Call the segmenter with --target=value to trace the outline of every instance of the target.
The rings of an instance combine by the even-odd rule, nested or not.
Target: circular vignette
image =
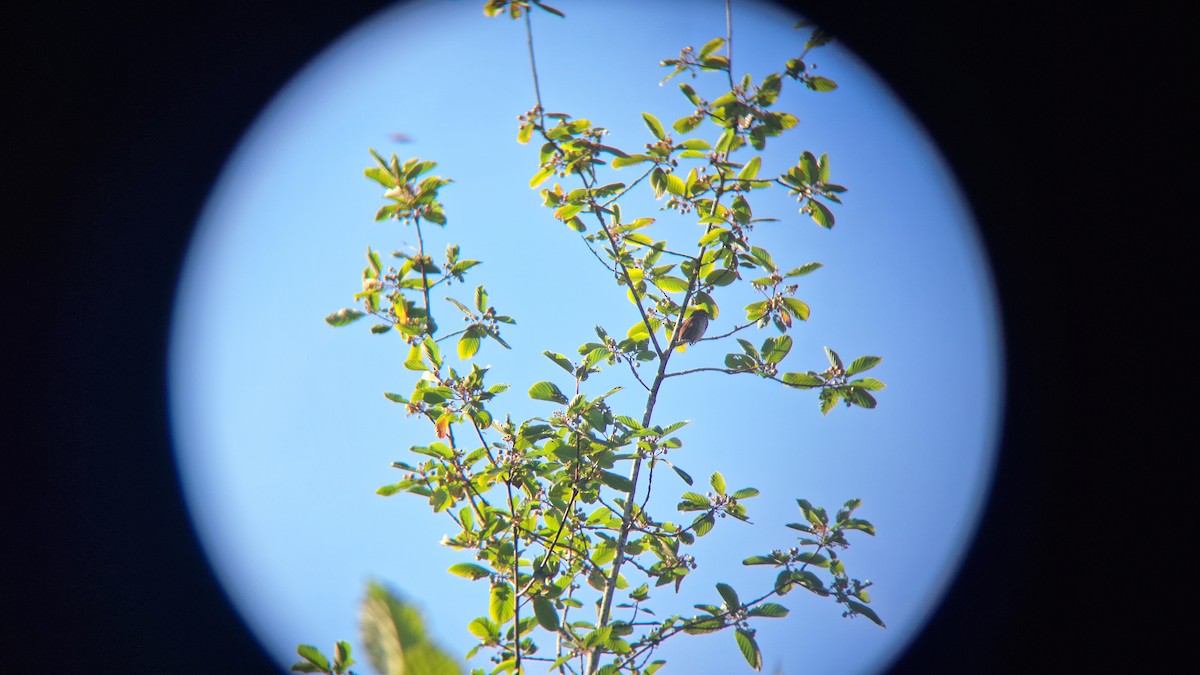
[[[272,100],[231,156],[200,218],[181,279],[170,346],[171,411],[182,482],[199,538],[234,603],[280,666],[293,663],[295,644],[356,640],[355,617],[367,578],[381,577],[426,607],[436,639],[457,654],[473,645],[464,624],[484,610],[475,588],[444,573],[464,556],[436,544],[445,530],[416,500],[378,498],[374,489],[395,479],[387,466],[422,437],[380,393],[404,386],[397,342],[330,329],[321,318],[351,301],[366,245],[385,251],[413,246],[411,233],[371,222],[379,191],[361,176],[369,148],[439,161],[439,172],[457,181],[444,192],[450,222],[438,243],[455,242],[486,263],[478,280],[519,322],[510,338],[515,351],[482,356],[516,392],[539,378],[529,373],[542,348],[565,352],[590,335],[591,324],[623,325],[624,299],[596,303],[591,315],[564,326],[563,315],[604,280],[585,275],[591,258],[545,215],[527,184],[537,149],[515,144],[515,116],[533,106],[524,36],[516,22],[484,19],[473,4],[410,3],[381,12],[323,52]],[[721,532],[743,553],[790,545],[780,524],[797,520],[793,497],[831,505],[859,496],[880,534],[850,549],[851,570],[874,580],[873,605],[890,625],[883,633],[864,621],[843,621],[830,603],[786,598],[793,615],[758,627],[768,665],[867,672],[885,668],[920,628],[956,571],[984,505],[994,460],[1002,388],[998,316],[988,267],[967,206],[936,146],[879,80],[850,53],[834,45],[814,55],[820,72],[842,85],[834,95],[790,98],[801,121],[797,140],[768,145],[769,153],[828,152],[839,181],[851,187],[832,233],[817,228],[786,199],[770,203],[781,228],[761,234],[778,256],[827,266],[805,291],[814,316],[796,336],[814,367],[823,343],[847,353],[884,355],[880,377],[889,383],[875,411],[837,410],[822,418],[811,399],[789,396],[739,412],[734,403],[762,397],[751,383],[704,382],[723,391],[662,409],[662,420],[694,418],[685,463],[697,477],[721,469],[731,482],[763,489],[755,531]],[[563,2],[566,21],[539,21],[535,28],[541,88],[548,107],[591,119],[634,148],[646,136],[639,112],[689,107],[673,86],[660,86],[659,59],[725,32],[722,3],[691,3],[685,16],[667,16],[674,6],[625,4],[641,13],[636,25],[612,2],[602,10]],[[734,30],[735,69],[762,75],[804,39],[782,9],[738,2]],[[704,637],[662,656],[685,667],[745,667],[731,641]],[[689,582],[700,603],[714,581],[734,578],[737,586],[770,583],[738,569],[742,555],[714,553],[721,569],[701,568]],[[732,414],[753,415],[760,461],[730,464],[728,448],[744,446],[743,432],[700,423]],[[654,24],[653,37],[614,44],[612,38]],[[554,58],[561,54],[606,54],[601,62]],[[719,352],[698,347],[690,353],[720,361]],[[514,401],[514,409],[542,414],[527,402]],[[930,363],[952,376],[930,376]]]

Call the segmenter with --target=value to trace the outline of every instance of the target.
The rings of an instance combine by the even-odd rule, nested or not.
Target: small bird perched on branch
[[[699,308],[693,311],[682,323],[679,334],[679,341],[693,345],[702,338],[707,328],[709,321],[709,315],[705,309]]]

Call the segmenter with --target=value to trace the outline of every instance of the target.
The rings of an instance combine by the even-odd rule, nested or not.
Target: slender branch
[[[653,483],[654,470],[657,464],[655,460],[651,459],[649,472],[647,478],[648,478],[645,497],[640,508],[644,513],[651,495]],[[630,559],[630,562],[637,563],[631,559]]]
[[[630,368],[632,374],[638,382],[644,388],[648,391],[650,390],[650,387],[646,385],[637,372],[632,358],[626,361]]]
[[[512,585],[514,596],[514,642],[513,647],[515,655],[515,672],[522,673],[521,662],[522,657],[520,642],[520,604],[515,597],[518,589],[520,552],[519,546],[520,538],[520,528],[518,519],[516,515],[512,489],[513,474],[510,469],[509,478],[506,482],[506,488],[508,496],[510,516],[512,520],[513,537]]]
[[[680,253],[666,248],[662,248],[660,249],[656,249],[664,253],[672,255],[683,258],[689,259],[694,261],[698,261],[698,258],[689,254]]]
[[[695,368],[666,374],[662,377],[667,378],[690,374],[704,371],[719,372],[729,374],[734,374],[749,373],[752,371],[742,371],[730,369],[726,369],[711,367],[698,367],[700,368]]]
[[[539,125],[544,135],[544,108],[542,104],[538,75],[534,53],[533,38],[530,15],[531,13],[530,8],[527,7],[524,15],[531,72],[539,118]]]
[[[758,322],[749,322],[749,323],[736,327],[732,330],[724,334],[702,338],[702,340],[719,340],[731,336],[740,331],[755,325]]]
[[[618,273],[615,268],[609,266],[607,262],[600,256],[592,245],[592,243],[585,238],[583,238],[586,246],[593,255],[598,261],[602,265],[616,276]]]
[[[432,334],[433,319],[430,300],[430,288],[423,244],[423,237],[420,224],[420,216],[414,217],[414,224],[417,232],[418,244],[418,253],[421,264],[422,285],[423,289],[424,308],[426,312],[426,334]]]
[[[649,176],[658,165],[656,163],[645,171],[640,177],[609,199],[601,204],[599,205],[604,209],[621,198],[634,187],[643,180]]]
[[[620,269],[625,281],[634,297],[640,315],[647,328],[650,339],[654,343],[655,349],[661,358],[663,354],[662,348],[657,339],[656,333],[642,304],[642,295],[637,292],[637,288],[626,266],[619,260],[617,239],[602,215],[602,211],[598,207],[593,198],[590,202],[593,207],[592,211],[609,240],[611,247],[611,256]],[[585,187],[591,187],[585,179]]]
[[[469,418],[474,428],[489,461],[494,468],[497,464],[495,458],[492,454],[491,449],[485,438],[483,436],[482,431],[472,418],[468,417]]]
[[[468,329],[464,328],[449,334],[443,335],[442,337],[435,339],[435,343],[438,343],[453,337],[460,334],[465,333]]]
[[[625,560],[625,549],[632,526],[632,512],[642,461],[640,454],[634,461],[629,480],[633,487],[626,501],[622,516],[622,525],[618,538],[615,557],[612,564],[612,571],[605,585],[605,592],[601,602],[598,625],[605,626],[609,623],[620,568]],[[682,321],[677,321],[666,351],[660,351],[659,367],[648,395],[642,422],[643,427],[649,427],[658,393],[664,380],[669,361],[679,340]],[[707,244],[699,249],[680,311],[681,315],[688,305],[696,289]],[[724,193],[725,181],[723,177],[714,193],[710,215],[715,215],[721,197]],[[601,650],[591,652],[587,672],[592,674],[598,669]]]
[[[462,478],[467,494],[467,500],[480,523],[486,520],[480,507],[476,502],[476,498],[486,506],[490,506],[486,498],[480,493],[476,489],[466,467],[460,466],[456,452],[452,463],[457,475]],[[457,449],[452,426],[447,428],[447,438],[452,451]],[[478,428],[472,419],[472,423],[482,443],[483,439]],[[483,441],[485,449],[494,466],[495,462],[487,448],[487,444]]]
[[[734,88],[734,81],[732,73],[733,53],[732,47],[733,43],[732,15],[731,4],[731,0],[726,0],[725,4],[726,24],[726,29],[727,33],[726,40],[727,57],[728,61],[727,74],[731,90]]]

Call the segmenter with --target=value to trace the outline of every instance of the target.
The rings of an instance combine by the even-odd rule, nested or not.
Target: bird
[[[678,334],[678,340],[693,345],[702,338],[709,322],[709,316],[706,309],[696,309],[683,321]]]

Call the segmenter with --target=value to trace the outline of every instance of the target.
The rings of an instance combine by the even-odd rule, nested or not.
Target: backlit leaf
[[[735,638],[739,649],[745,658],[748,664],[756,671],[762,670],[762,654],[754,638],[746,629],[738,628],[735,633]]]
[[[364,316],[363,312],[352,309],[346,308],[340,310],[325,317],[325,321],[330,325],[339,327],[356,321]]]
[[[528,393],[531,398],[538,400],[544,400],[564,404],[568,403],[568,400],[554,383],[543,381],[534,384],[530,389]]]
[[[515,596],[512,585],[505,583],[497,583],[492,586],[489,603],[489,614],[491,619],[497,623],[502,624],[512,619],[515,612]]]
[[[879,364],[883,358],[876,356],[862,356],[855,359],[846,370],[846,375],[851,376],[863,372],[872,368]]]
[[[661,123],[655,116],[647,112],[643,112],[642,116],[645,123],[655,137],[659,140],[665,140],[665,132]]]
[[[462,577],[474,580],[489,577],[494,573],[491,570],[475,563],[458,563],[451,566],[448,570],[451,574]]]

